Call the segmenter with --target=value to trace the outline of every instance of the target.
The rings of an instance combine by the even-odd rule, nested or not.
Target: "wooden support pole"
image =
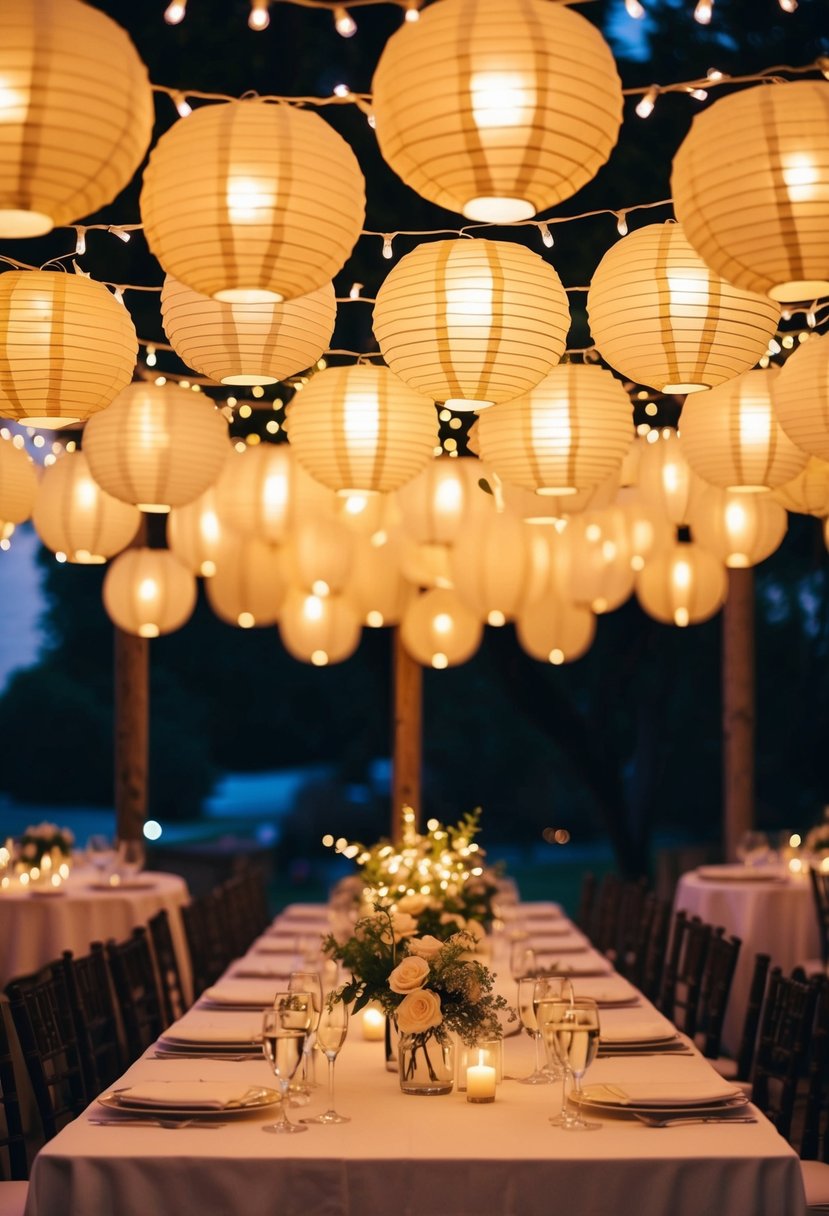
[[[749,568],[728,570],[728,596],[722,617],[722,663],[724,844],[726,857],[730,862],[736,858],[737,845],[745,832],[755,825],[755,634],[754,571]]]
[[[149,641],[114,627],[115,665],[114,669],[115,687],[115,803],[118,838],[123,839],[142,839],[148,804],[149,721]]]
[[[405,804],[413,809],[416,817],[415,828],[419,830],[421,791],[422,739],[422,668],[403,647],[399,626],[393,629],[393,711],[394,717],[391,825],[390,838],[398,844],[402,837],[402,809]]]

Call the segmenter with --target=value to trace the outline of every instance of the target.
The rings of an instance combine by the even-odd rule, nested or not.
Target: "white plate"
[[[107,881],[94,881],[87,884],[89,889],[97,891],[106,892],[116,894],[122,891],[148,890],[155,889],[156,883],[152,881],[144,879],[122,879],[116,883],[111,883]]]
[[[726,1101],[714,1102],[692,1106],[684,1105],[671,1107],[632,1103],[624,1106],[585,1099],[580,1103],[574,1104],[586,1114],[599,1114],[616,1118],[635,1118],[636,1114],[655,1116],[667,1119],[671,1118],[721,1116],[726,1117],[731,1113],[739,1114],[749,1104],[746,1095]]]
[[[696,872],[698,877],[706,881],[749,882],[749,883],[764,882],[778,883],[787,881],[787,875],[774,867],[754,867],[737,865],[700,866]]]
[[[242,1114],[272,1107],[280,1102],[280,1095],[276,1090],[260,1087],[251,1087],[249,1098],[233,1105],[218,1105],[209,1107],[192,1103],[188,1104],[184,1099],[167,1104],[160,1102],[123,1101],[122,1091],[108,1091],[97,1098],[98,1103],[108,1109],[116,1110],[124,1114],[159,1116],[169,1115],[178,1116],[215,1118],[219,1114],[223,1118],[230,1115]]]
[[[617,1086],[609,1082],[588,1084],[583,1091],[583,1100],[626,1109],[635,1107],[655,1110],[680,1108],[695,1109],[699,1106],[719,1105],[734,1101],[745,1102],[746,1098],[743,1091],[713,1074],[709,1080],[696,1079],[690,1082],[672,1081],[659,1082],[654,1080],[621,1082]]]

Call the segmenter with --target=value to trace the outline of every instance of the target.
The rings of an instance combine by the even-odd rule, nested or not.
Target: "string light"
[[[710,24],[713,13],[713,0],[698,0],[694,10],[694,20],[702,25],[706,25]]]
[[[625,0],[625,9],[629,17],[636,19],[642,19],[645,15],[645,10],[639,0]]]
[[[629,229],[628,227],[625,210],[622,210],[617,213],[617,225],[616,225],[619,235],[623,237],[628,234]]]
[[[787,13],[792,13],[796,11],[798,6],[798,0],[779,0],[779,3],[781,10]]]
[[[333,93],[336,96],[340,98],[346,98],[351,95],[351,91],[348,85],[344,83],[339,83],[334,86]]]
[[[384,259],[389,260],[393,258],[392,237],[390,234],[385,234],[383,240],[382,255]]]
[[[546,221],[538,224],[538,229],[541,235],[542,240],[545,247],[550,248],[554,246],[554,237]]]
[[[78,256],[83,255],[86,251],[86,241],[85,228],[79,227],[75,229],[77,234],[76,239],[75,252]]]
[[[712,67],[707,70],[706,79],[713,83],[717,83],[726,79],[726,75],[718,69]]]
[[[644,119],[649,117],[652,113],[660,91],[660,86],[656,85],[651,85],[637,104],[635,108],[635,112],[639,117]]]
[[[825,79],[829,80],[829,56],[820,56],[816,62],[816,66],[820,69]]]
[[[690,96],[699,101],[703,101],[707,99],[708,95],[708,91],[706,89],[698,88],[692,88],[688,90]]]
[[[413,23],[418,21],[420,17],[419,4],[419,0],[407,0],[404,15],[404,20],[409,23]]]
[[[815,329],[817,322],[816,307],[817,309],[817,302],[814,302],[806,314],[806,323],[809,329]]]
[[[358,282],[354,282],[351,287],[349,293],[349,298],[352,300],[356,300],[361,298],[360,294],[364,284]]]
[[[176,25],[182,22],[186,14],[186,6],[187,0],[173,0],[168,6],[164,13],[164,20],[169,25]]]
[[[108,228],[109,231],[124,243],[128,243],[131,238],[131,234],[123,228],[111,225]]]
[[[146,357],[145,362],[148,367],[154,367],[157,363],[156,347],[149,343],[146,348]]]
[[[357,31],[357,26],[356,22],[347,9],[341,6],[337,6],[333,11],[333,16],[336,32],[345,38],[353,37]]]
[[[186,99],[183,93],[177,90],[172,90],[170,94],[171,98],[180,117],[185,118],[192,114],[192,108]]]

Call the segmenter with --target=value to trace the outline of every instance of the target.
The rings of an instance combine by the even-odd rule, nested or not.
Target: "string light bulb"
[[[185,118],[192,114],[192,108],[186,99],[183,93],[177,90],[171,91],[171,98],[180,117]]]
[[[338,34],[345,38],[351,38],[357,33],[357,24],[347,9],[341,6],[334,8],[333,15],[335,27]]]
[[[659,85],[652,85],[642,97],[635,107],[635,112],[639,117],[644,119],[649,117],[652,113],[659,93]]]
[[[187,0],[173,0],[168,6],[164,13],[164,20],[169,25],[176,25],[182,22],[186,14],[186,4]]]
[[[270,0],[251,0],[251,9],[248,19],[248,24],[249,28],[255,31],[261,31],[267,28],[270,23],[269,4]]]
[[[391,260],[393,256],[392,239],[391,234],[385,234],[383,238],[382,257],[387,260]]]
[[[788,13],[792,13],[796,11],[798,7],[798,0],[779,0],[779,5],[782,11]]]
[[[419,0],[407,0],[404,16],[404,20],[409,23],[414,23],[420,20]]]
[[[626,217],[627,213],[624,209],[617,213],[617,231],[620,236],[626,236],[629,230]]]
[[[625,8],[627,15],[634,19],[642,19],[645,15],[645,10],[639,0],[625,0]]]
[[[552,248],[554,244],[554,237],[546,221],[538,224],[539,233],[540,232],[543,244],[548,248]]]
[[[713,0],[698,0],[694,12],[694,20],[701,25],[706,25],[710,24],[713,13]]]
[[[145,362],[148,367],[154,367],[157,363],[157,357],[155,345],[148,344],[146,348],[146,357]]]
[[[78,256],[83,255],[86,251],[86,230],[79,226],[76,230],[77,233],[75,251]]]

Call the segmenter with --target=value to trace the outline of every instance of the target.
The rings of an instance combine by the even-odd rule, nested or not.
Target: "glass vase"
[[[400,1084],[402,1092],[410,1094],[438,1095],[451,1093],[454,1079],[454,1044],[449,1035],[439,1039],[432,1031],[416,1034],[400,1034],[398,1045],[398,1059]]]

